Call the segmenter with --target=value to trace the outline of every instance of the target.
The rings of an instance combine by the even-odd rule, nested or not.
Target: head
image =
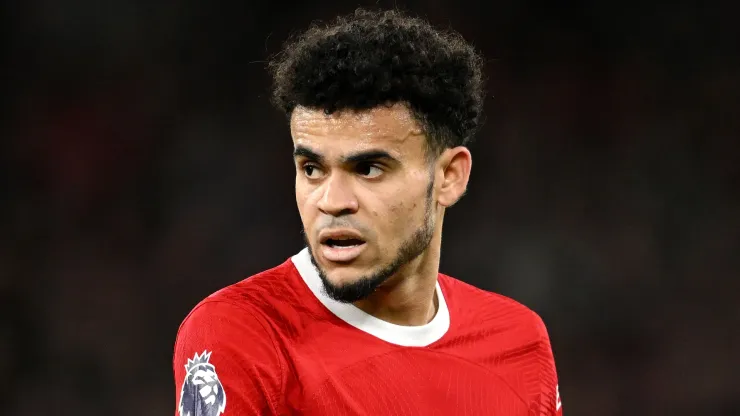
[[[374,12],[359,10],[350,16],[340,18],[327,26],[315,26],[289,42],[270,64],[275,82],[273,97],[275,103],[289,118],[296,170],[296,198],[303,225],[306,242],[329,295],[340,301],[353,302],[366,298],[380,286],[396,281],[432,262],[438,264],[442,220],[445,209],[461,198],[467,186],[472,160],[467,147],[481,121],[483,93],[480,56],[458,34],[435,30],[427,22],[406,16],[396,11]]]

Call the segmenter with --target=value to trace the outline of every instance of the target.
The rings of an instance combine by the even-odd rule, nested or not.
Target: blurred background
[[[8,3],[0,18],[4,63],[0,157],[0,395],[3,415],[172,415],[176,398],[170,357],[178,325],[195,304],[213,291],[284,261],[301,248],[300,224],[293,193],[292,147],[285,118],[268,103],[269,81],[264,62],[291,33],[359,6],[398,6],[460,32],[486,55],[488,76],[487,123],[472,148],[475,162],[469,194],[447,215],[441,271],[517,299],[538,312],[548,325],[558,368],[565,415],[740,415],[739,357],[740,337],[740,61],[736,7],[732,2],[695,4],[603,0],[598,2],[433,0],[420,1],[258,1],[28,0]]]

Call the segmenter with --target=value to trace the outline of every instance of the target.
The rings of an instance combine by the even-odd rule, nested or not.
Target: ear
[[[437,194],[437,202],[444,207],[449,207],[453,205],[464,195],[468,184],[472,166],[472,156],[469,150],[463,146],[456,147],[444,150],[437,160],[436,168]]]

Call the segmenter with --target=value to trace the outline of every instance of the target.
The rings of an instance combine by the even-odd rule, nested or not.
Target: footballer
[[[473,159],[467,146],[481,122],[484,93],[481,56],[458,34],[435,29],[426,21],[395,11],[358,11],[325,25],[315,25],[288,43],[269,65],[274,78],[273,101],[287,115],[294,148],[296,201],[305,237],[305,248],[279,265],[216,292],[199,303],[183,321],[176,338],[173,361],[176,390],[176,416],[259,415],[562,415],[555,364],[546,328],[537,314],[509,298],[473,287],[439,271],[444,213],[466,193]]]

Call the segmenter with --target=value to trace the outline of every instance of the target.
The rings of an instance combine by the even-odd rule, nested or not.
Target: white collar
[[[343,303],[330,298],[324,291],[323,284],[318,272],[312,262],[307,247],[291,258],[299,273],[311,291],[322,304],[340,319],[361,330],[387,342],[403,346],[423,347],[432,344],[441,338],[449,330],[450,320],[449,311],[438,281],[436,285],[436,292],[438,300],[438,310],[432,321],[424,325],[418,326],[403,326],[390,323],[368,314],[350,303]]]

